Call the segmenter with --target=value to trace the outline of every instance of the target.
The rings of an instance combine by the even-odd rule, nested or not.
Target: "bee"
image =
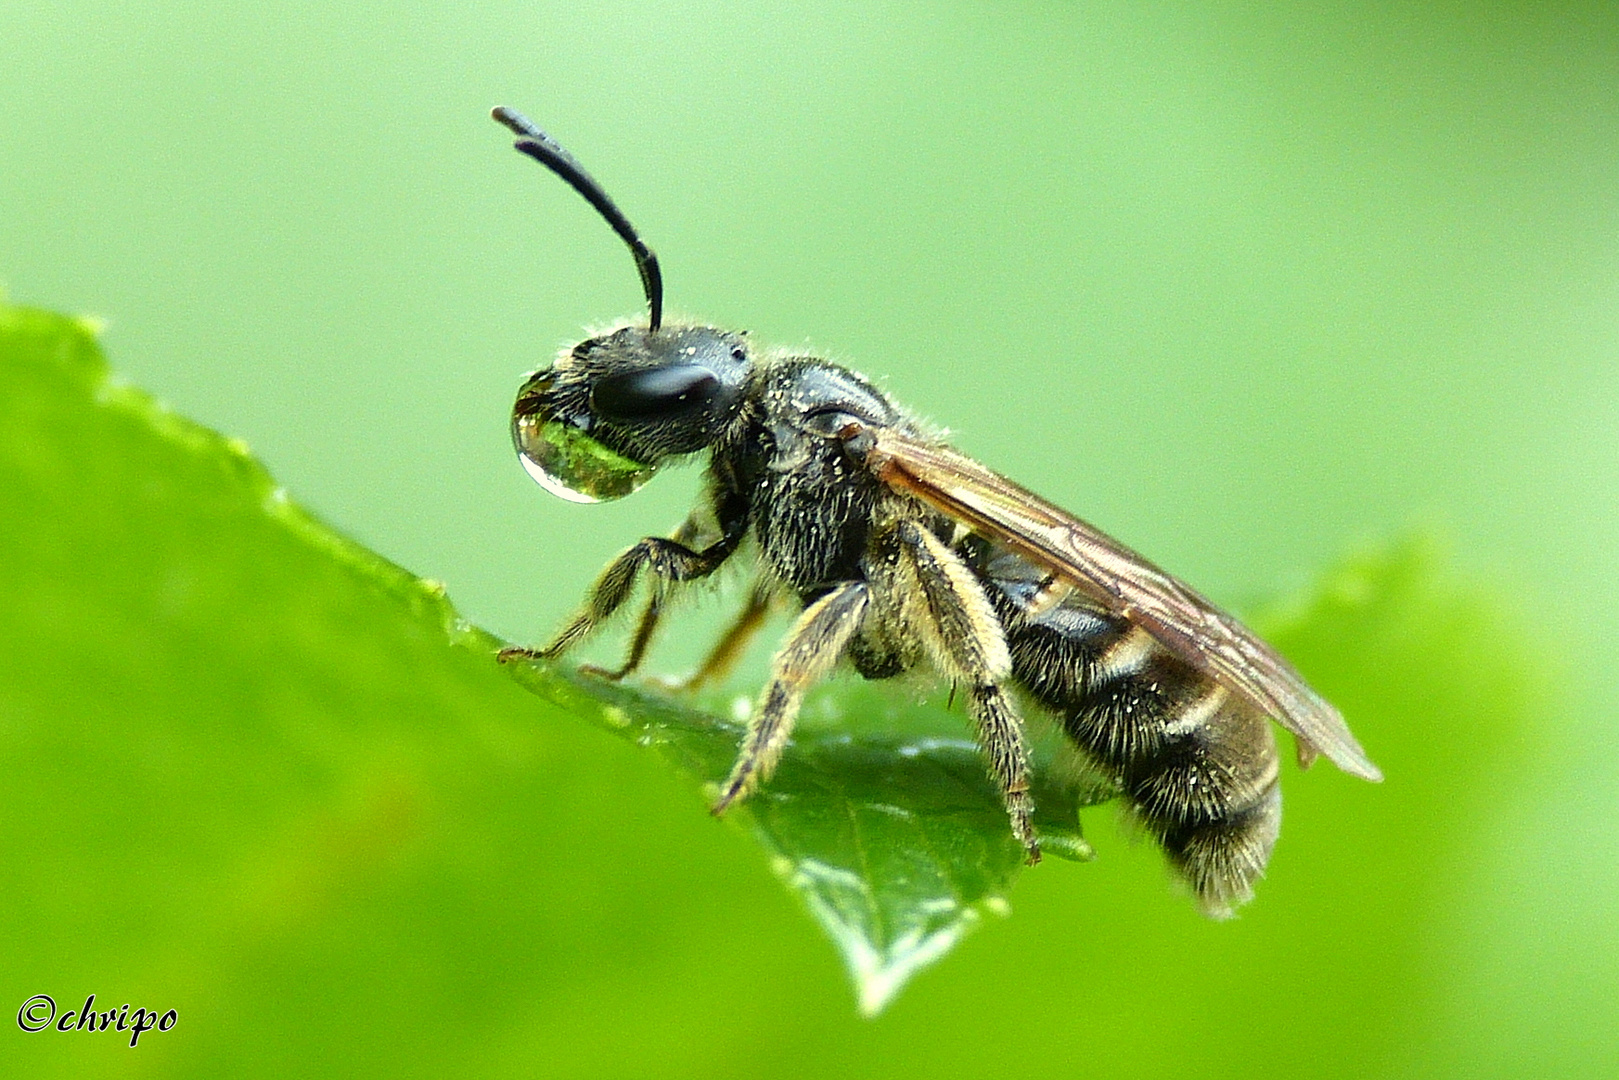
[[[620,667],[594,673],[617,681],[639,668],[671,594],[718,571],[748,540],[756,551],[757,577],[740,614],[690,682],[708,682],[728,669],[777,601],[793,601],[801,610],[776,655],[713,813],[742,801],[772,774],[789,740],[806,691],[845,661],[868,680],[929,668],[961,690],[988,768],[1030,865],[1040,861],[1021,699],[1057,720],[1072,754],[1115,789],[1210,916],[1228,917],[1264,872],[1280,826],[1279,757],[1271,720],[1295,734],[1301,767],[1323,754],[1346,772],[1374,782],[1382,778],[1336,709],[1310,688],[1286,660],[1230,615],[1138,554],[1072,515],[948,446],[862,376],[819,357],[762,352],[742,333],[701,325],[662,325],[662,275],[655,255],[613,201],[566,150],[520,115],[500,107],[492,116],[519,136],[514,148],[547,166],[588,201],[632,250],[650,317],[586,339],[525,380],[513,408],[512,433],[521,463],[542,487],[573,502],[596,502],[630,495],[668,462],[701,456],[707,470],[700,505],[670,537],[647,536],[614,559],[595,581],[578,612],[540,649],[504,649],[499,659],[556,659],[591,636],[645,585],[646,598]]]

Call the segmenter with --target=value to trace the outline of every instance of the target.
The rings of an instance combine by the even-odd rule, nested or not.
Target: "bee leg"
[[[794,725],[806,690],[830,671],[861,624],[868,606],[869,592],[865,582],[857,581],[844,583],[811,604],[798,619],[773,661],[771,678],[760,695],[735,764],[711,812],[717,815],[745,796],[773,771]]]
[[[977,578],[958,556],[928,530],[909,520],[896,526],[895,531],[922,602],[912,616],[942,673],[966,686],[966,700],[991,772],[1001,788],[1014,833],[1025,848],[1030,866],[1041,860],[1039,845],[1032,823],[1033,806],[1027,748],[1022,721],[1002,684],[1012,671],[1010,657],[1001,626]]]
[[[623,663],[617,669],[608,669],[589,664],[580,666],[581,673],[616,682],[621,680],[639,668],[661,618],[664,600],[662,587],[655,586],[643,609],[629,643]]]
[[[661,619],[665,598],[665,589],[663,581],[654,584],[631,637],[623,663],[617,669],[607,669],[592,665],[581,665],[581,673],[616,682],[621,680],[639,668]],[[686,518],[668,539],[689,549],[700,534],[700,527],[695,514]]]
[[[1030,779],[1022,721],[1003,688],[997,684],[983,684],[972,688],[968,695],[969,707],[977,725],[978,739],[990,763],[991,772],[1000,784],[1014,834],[1025,848],[1029,866],[1041,862],[1039,841],[1032,824],[1034,804],[1030,791]]]
[[[602,673],[612,678],[623,678],[638,666],[661,616],[664,585],[698,579],[713,573],[734,551],[741,538],[740,530],[722,536],[719,540],[697,551],[679,539],[689,534],[690,522],[676,530],[676,538],[646,537],[612,561],[591,588],[581,609],[548,644],[538,649],[514,648],[502,650],[496,659],[504,662],[514,658],[553,659],[592,634],[630,598],[643,566],[648,568],[660,579],[633,636],[626,661],[619,670]]]
[[[754,585],[742,610],[692,675],[676,685],[675,690],[692,691],[704,685],[724,678],[740,657],[746,646],[763,624],[774,603],[775,590],[762,581]]]

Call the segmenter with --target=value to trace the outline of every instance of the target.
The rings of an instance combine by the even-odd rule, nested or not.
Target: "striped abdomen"
[[[1037,701],[1060,718],[1066,732],[1088,763],[1114,784],[1195,892],[1205,912],[1222,918],[1251,897],[1253,883],[1262,876],[1278,832],[1280,816],[1277,751],[1269,719],[1201,672],[1165,650],[1145,631],[1100,610],[1079,596],[1042,593],[1042,572],[1015,555],[995,551],[978,563],[1010,646],[1015,677]]]

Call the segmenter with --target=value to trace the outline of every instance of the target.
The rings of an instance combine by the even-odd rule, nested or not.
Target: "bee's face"
[[[667,458],[703,451],[721,436],[738,406],[751,362],[745,335],[703,327],[668,327],[655,332],[632,325],[580,343],[562,356],[553,367],[531,374],[519,394],[513,411],[513,439],[526,471],[547,490],[578,503],[604,501],[630,494],[646,482]]]

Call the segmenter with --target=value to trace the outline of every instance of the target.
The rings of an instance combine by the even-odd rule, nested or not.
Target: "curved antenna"
[[[515,149],[537,160],[561,178],[589,202],[630,248],[640,275],[650,312],[650,331],[657,332],[661,326],[663,286],[657,256],[602,188],[562,146],[520,114],[504,107],[496,107],[490,115],[520,137],[514,145]]]

